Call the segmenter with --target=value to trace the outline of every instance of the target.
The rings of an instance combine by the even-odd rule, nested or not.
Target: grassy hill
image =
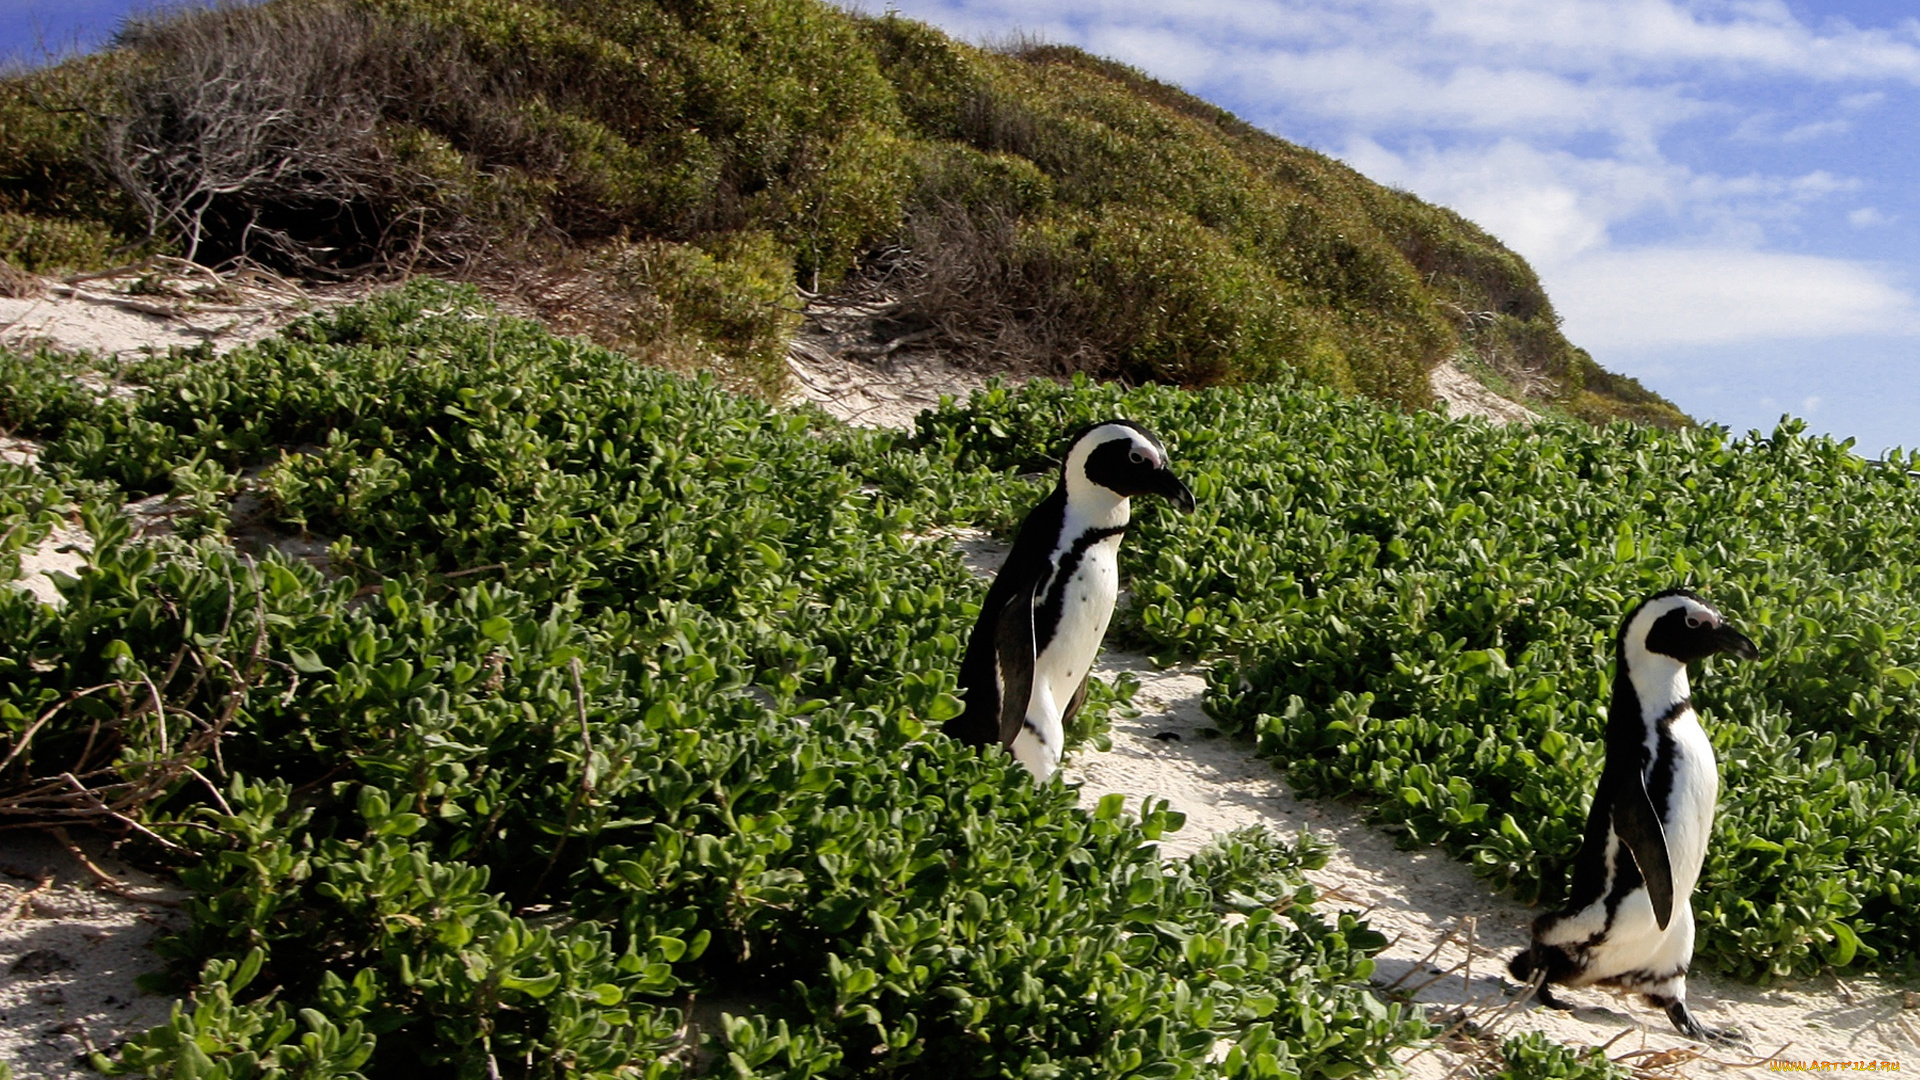
[[[1428,368],[1458,355],[1543,408],[1585,418],[1685,424],[1685,417],[1635,382],[1604,372],[1560,334],[1554,310],[1528,265],[1470,222],[1254,128],[1183,92],[1072,48],[1026,43],[995,51],[969,47],[908,19],[854,15],[812,0],[572,2],[568,0],[280,0],[129,24],[113,50],[0,81],[0,255],[24,270],[82,269],[161,250],[212,263],[238,258],[312,277],[433,269],[514,287],[552,319],[673,368],[715,368],[734,385],[774,391],[784,379],[784,343],[799,319],[796,294],[886,296],[878,343],[914,341],[991,368],[1068,372],[1189,386],[1268,382],[1286,373],[1409,408],[1429,404]]]

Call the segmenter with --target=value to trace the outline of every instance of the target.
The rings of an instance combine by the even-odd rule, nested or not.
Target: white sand
[[[83,1063],[89,1050],[108,1051],[127,1036],[166,1022],[174,999],[142,991],[134,980],[163,968],[148,946],[163,932],[184,925],[178,904],[186,894],[178,887],[111,858],[97,838],[75,832],[90,861],[128,887],[123,894],[102,892],[91,874],[62,845],[43,833],[0,831],[0,1061],[12,1065],[17,1080],[60,1080],[97,1075]]]
[[[1464,864],[1435,849],[1400,851],[1389,836],[1365,823],[1362,809],[1338,801],[1298,798],[1272,763],[1254,756],[1250,742],[1216,735],[1200,704],[1205,682],[1194,669],[1155,670],[1142,655],[1108,654],[1099,669],[1107,676],[1130,669],[1141,679],[1140,717],[1115,722],[1110,752],[1076,752],[1065,773],[1082,786],[1082,805],[1091,806],[1105,793],[1121,792],[1135,810],[1145,797],[1163,798],[1188,817],[1186,826],[1161,846],[1168,856],[1187,855],[1215,833],[1259,824],[1292,835],[1304,829],[1333,840],[1339,849],[1324,869],[1309,876],[1323,892],[1325,909],[1364,910],[1371,925],[1395,941],[1379,956],[1376,983],[1413,993],[1437,1021],[1450,1024],[1462,1013],[1496,1043],[1508,1035],[1537,1030],[1572,1046],[1609,1044],[1608,1055],[1627,1065],[1645,1065],[1657,1054],[1690,1076],[1751,1067],[1762,1058],[1920,1062],[1920,1000],[1904,988],[1872,978],[1827,979],[1766,989],[1702,973],[1690,978],[1689,1005],[1708,1027],[1734,1026],[1747,1034],[1750,1051],[1706,1047],[1677,1036],[1662,1013],[1602,991],[1560,991],[1579,1010],[1569,1013],[1517,1003],[1504,962],[1527,943],[1527,929],[1537,912],[1496,894]],[[1413,1076],[1440,1080],[1480,1048],[1475,1042],[1452,1039],[1438,1046],[1400,1054]]]

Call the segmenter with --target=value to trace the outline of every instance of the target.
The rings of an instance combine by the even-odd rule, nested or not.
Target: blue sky
[[[1461,211],[1522,253],[1540,273],[1572,339],[1608,368],[1637,376],[1699,419],[1768,430],[1783,412],[1804,417],[1814,429],[1854,438],[1869,457],[1890,446],[1920,447],[1920,23],[1911,4],[1886,0],[1185,0],[892,0],[893,9],[979,43],[1025,33],[1119,59],[1204,97],[1281,136],[1341,158],[1369,176]],[[60,49],[101,43],[129,0],[0,0],[0,55],[23,55],[41,41]]]
[[[0,60],[40,60],[49,52],[60,55],[97,48],[106,43],[121,19],[130,11],[144,11],[158,8],[158,4],[145,3],[137,4],[124,0],[0,0]]]

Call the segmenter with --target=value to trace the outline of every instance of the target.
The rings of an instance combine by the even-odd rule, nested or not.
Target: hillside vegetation
[[[429,269],[511,284],[551,319],[676,369],[716,368],[731,385],[777,391],[802,287],[807,295],[886,297],[874,348],[909,342],[995,369],[1067,372],[1187,386],[1268,382],[1288,373],[1408,408],[1429,404],[1428,368],[1457,355],[1541,407],[1593,420],[1624,416],[1672,426],[1686,418],[1632,381],[1605,373],[1562,337],[1551,305],[1525,262],[1458,215],[1372,183],[1333,160],[1265,134],[1183,92],[1074,49],[1029,42],[983,51],[902,18],[856,16],[811,0],[623,0],[279,0],[132,22],[114,50],[0,81],[0,254],[27,271],[85,268],[160,249],[212,264],[239,258],[309,277]]]

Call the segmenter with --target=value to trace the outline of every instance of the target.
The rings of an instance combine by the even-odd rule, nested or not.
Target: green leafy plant
[[[1584,1052],[1553,1042],[1536,1031],[1526,1035],[1509,1037],[1501,1044],[1500,1055],[1502,1066],[1497,1072],[1483,1074],[1501,1080],[1623,1080],[1633,1074],[1629,1070],[1610,1061],[1599,1047],[1589,1047]]]
[[[1683,581],[1705,590],[1762,644],[1761,662],[1710,666],[1695,693],[1721,761],[1722,803],[1696,905],[1702,958],[1755,977],[1901,961],[1920,937],[1920,910],[1912,906],[1920,719],[1920,617],[1911,586],[1920,557],[1920,482],[1910,455],[1875,465],[1788,422],[1770,434],[1545,424],[1513,431],[1425,414],[1393,414],[1316,391],[1248,390],[1200,393],[1031,384],[1017,393],[998,387],[922,416],[915,445],[961,474],[932,487],[956,516],[1011,528],[1020,488],[1001,499],[990,479],[1042,467],[1060,432],[1103,415],[1132,415],[1166,437],[1201,506],[1176,525],[1145,516],[1122,554],[1136,602],[1115,624],[1130,643],[1170,657],[1220,657],[1210,670],[1208,708],[1224,726],[1253,738],[1308,791],[1368,799],[1379,821],[1413,844],[1441,843],[1524,900],[1560,900],[1601,758],[1612,636],[1621,612],[1642,596]]]
[[[178,352],[127,368],[133,392],[36,412],[49,470],[0,472],[7,528],[36,537],[53,499],[84,499],[92,552],[58,608],[0,589],[0,746],[25,747],[0,778],[0,799],[88,760],[96,790],[140,789],[117,808],[191,891],[188,927],[165,945],[185,1000],[169,1024],[131,1040],[111,1068],[157,1076],[683,1077],[703,1060],[741,1077],[1052,1074],[1341,1078],[1376,1070],[1426,1026],[1365,988],[1381,938],[1353,916],[1316,914],[1303,875],[1325,851],[1256,832],[1222,838],[1192,860],[1163,865],[1153,842],[1182,822],[1163,805],[1077,807],[1077,795],[930,732],[958,712],[954,663],[984,587],[929,526],[1007,512],[986,485],[894,492],[902,477],[951,474],[897,435],[847,429],[814,412],[785,412],[488,311],[469,289],[422,281],[230,353]],[[152,486],[189,505],[204,536],[140,537],[115,505]],[[249,496],[258,555],[226,543],[222,500]],[[1087,735],[1133,690],[1124,682],[1091,695]],[[275,538],[328,541],[325,563],[280,553]],[[40,390],[5,384],[0,407],[27,412]]]

